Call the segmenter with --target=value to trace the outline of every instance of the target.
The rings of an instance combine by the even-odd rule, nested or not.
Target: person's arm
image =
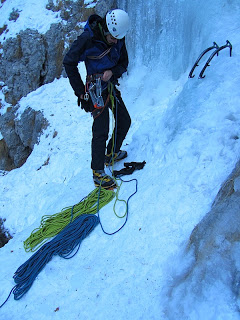
[[[65,56],[63,62],[68,78],[76,96],[80,97],[80,96],[84,95],[85,91],[85,87],[78,70],[78,64],[80,61],[84,61],[84,52],[87,46],[88,41],[91,41],[91,39],[88,32],[84,32],[74,41],[70,49]]]

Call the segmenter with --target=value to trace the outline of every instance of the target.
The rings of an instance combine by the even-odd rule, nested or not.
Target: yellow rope
[[[33,252],[40,248],[48,239],[55,236],[69,224],[69,222],[75,220],[79,216],[83,214],[96,214],[98,207],[100,211],[100,209],[107,204],[113,199],[115,195],[114,191],[101,188],[99,197],[99,189],[95,188],[84,200],[75,205],[71,207],[64,208],[61,212],[53,215],[46,215],[42,217],[41,222],[39,227],[32,231],[31,235],[24,241],[24,248],[26,252]]]
[[[125,200],[121,199],[118,198],[121,186],[123,181],[119,179],[116,179],[113,175],[113,178],[117,187],[116,196],[113,208],[115,215],[119,218],[123,218],[126,216],[127,212],[127,203]],[[124,215],[120,216],[116,213],[116,205],[118,201],[124,203],[126,207]],[[109,83],[108,89],[111,103],[112,109],[112,115],[114,114],[114,107],[115,109],[114,101],[113,88],[113,84],[111,83]],[[112,138],[112,148],[111,152],[112,158],[112,173],[114,169],[114,148],[115,140],[114,131],[113,129]],[[112,128],[114,128],[114,117],[112,116]],[[120,180],[120,186],[117,182],[117,180]],[[117,113],[117,110],[116,111]]]

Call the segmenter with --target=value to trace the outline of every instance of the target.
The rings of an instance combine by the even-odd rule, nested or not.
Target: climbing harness
[[[112,86],[113,86],[111,82],[109,82],[108,85],[107,89],[108,91],[108,95],[104,105],[102,106],[104,107],[99,107],[96,105],[94,105],[94,110],[92,111],[92,115],[95,120],[98,116],[100,116],[101,114],[104,110],[107,105],[108,105],[110,99],[110,101],[113,106],[114,102],[114,98],[112,94],[112,89],[113,91]]]
[[[88,75],[86,79],[85,92],[84,97],[84,101],[88,101],[90,97],[93,105],[93,109],[91,113],[94,119],[95,119],[101,114],[108,103],[109,101],[109,95],[107,98],[105,102],[105,104],[102,95],[102,80],[103,74],[95,74],[93,75]]]
[[[227,40],[225,45],[219,47],[216,42],[213,42],[213,46],[210,47],[204,50],[200,55],[194,64],[189,74],[189,78],[193,78],[194,77],[193,73],[196,67],[199,66],[199,63],[202,58],[205,54],[211,50],[215,49],[213,53],[211,54],[201,71],[198,78],[201,79],[202,79],[206,76],[204,75],[203,75],[207,67],[210,66],[210,63],[213,58],[216,54],[218,55],[220,51],[228,47],[230,48],[230,58],[232,55],[232,44]]]

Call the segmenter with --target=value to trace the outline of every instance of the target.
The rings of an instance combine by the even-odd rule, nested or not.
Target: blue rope
[[[82,240],[88,236],[99,223],[99,220],[97,216],[92,214],[83,214],[77,218],[71,223],[66,226],[63,230],[50,241],[46,243],[23,264],[18,268],[13,277],[16,284],[12,289],[8,297],[4,303],[0,307],[0,308],[6,303],[10,296],[13,291],[15,301],[21,299],[24,294],[29,290],[37,276],[43,269],[47,263],[51,260],[54,255],[58,255],[65,259],[69,259],[73,257],[78,251],[80,247]],[[75,250],[75,253],[72,252]]]
[[[37,276],[43,269],[47,263],[51,260],[54,255],[58,255],[65,259],[70,259],[76,255],[80,247],[82,240],[88,236],[99,223],[103,232],[108,235],[113,235],[120,231],[127,223],[129,212],[129,201],[133,195],[137,193],[138,182],[137,179],[126,180],[120,179],[123,182],[129,182],[136,181],[136,189],[128,198],[126,204],[126,216],[125,221],[119,229],[111,233],[106,232],[103,227],[100,219],[99,210],[101,186],[99,188],[97,204],[97,216],[92,214],[84,214],[80,216],[73,221],[73,213],[74,205],[71,210],[71,219],[69,224],[57,235],[50,241],[46,243],[23,264],[18,268],[13,277],[16,284],[11,290],[7,298],[0,308],[6,303],[13,292],[15,301],[21,299],[25,293],[29,290]],[[116,142],[117,124],[117,104],[118,100],[114,90],[114,96],[116,100],[116,117],[115,140]],[[114,153],[115,151],[115,145],[114,147]]]
[[[6,302],[7,302],[15,288],[17,287],[15,285],[11,290],[7,298],[3,304],[1,305],[0,306],[1,309]]]
[[[125,181],[120,178],[120,180],[124,182],[128,182],[135,181],[136,183],[136,188],[134,192],[128,197],[126,207],[126,212],[125,217],[126,215],[125,221],[121,227],[115,231],[111,233],[106,232],[101,222],[99,211],[99,202],[101,186],[100,185],[98,195],[97,208],[97,214],[99,221],[99,223],[103,232],[108,235],[113,235],[119,232],[126,224],[128,220],[129,211],[129,207],[128,203],[132,196],[136,194],[138,190],[137,187],[138,187],[138,183],[137,179],[133,179],[126,181]]]

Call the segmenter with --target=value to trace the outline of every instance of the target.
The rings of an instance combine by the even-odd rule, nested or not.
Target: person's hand
[[[78,105],[79,107],[81,103],[81,99],[82,101],[84,99],[84,95],[82,93],[79,97],[79,95],[77,96],[78,98],[78,103],[77,101]]]
[[[104,71],[103,75],[102,80],[105,82],[109,81],[113,74],[114,73],[110,70],[105,70],[107,71]]]
[[[91,104],[89,100],[88,101],[84,100],[84,96],[83,94],[79,96],[78,97],[78,106],[82,105],[81,106],[81,109],[85,110],[86,112],[90,112],[91,110]]]

